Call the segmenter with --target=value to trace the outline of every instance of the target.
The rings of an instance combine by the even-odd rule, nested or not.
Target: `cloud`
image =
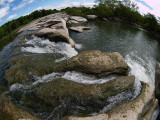
[[[24,7],[26,4],[27,3],[23,3],[21,4],[20,4],[17,6],[13,8],[13,10],[17,10]]]
[[[68,7],[74,7],[72,6],[76,7],[83,6],[90,7],[94,7],[92,6],[97,4],[96,3],[84,2],[86,3],[78,2],[69,2],[69,0],[66,0],[65,3],[66,4],[61,4],[58,6],[49,6],[39,7],[36,9],[34,10],[47,9],[58,9],[58,10]]]
[[[13,14],[15,15],[11,15],[6,19],[9,20],[17,16],[17,14]]]
[[[13,2],[15,0],[0,0],[0,5],[5,5],[5,4]]]
[[[159,13],[160,9],[160,0],[137,0],[135,1],[136,0],[131,0],[134,1],[136,3],[137,3],[138,7],[139,7],[139,11],[143,14],[145,14],[149,13],[154,14],[157,18],[159,16],[160,18],[160,11]],[[149,7],[144,4],[143,5],[144,1],[147,5],[151,6]],[[153,9],[150,9],[151,8]]]
[[[9,13],[9,8],[10,8],[8,4],[7,6],[6,6],[2,8],[0,8],[0,19],[1,19]]]
[[[20,4],[12,9],[13,10],[17,10],[22,8],[28,4],[32,3],[33,2],[35,1],[33,0],[23,0]]]

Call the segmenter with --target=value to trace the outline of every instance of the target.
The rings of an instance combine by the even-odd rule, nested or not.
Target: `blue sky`
[[[59,9],[64,8],[68,6],[80,6],[78,5],[92,6],[95,4],[94,1],[95,0],[0,0],[0,26],[10,20],[18,18],[18,17],[26,15],[34,11],[34,10],[45,9]],[[160,16],[160,0],[131,0],[131,1],[136,3],[139,7],[139,11],[142,13],[146,13],[149,12],[156,15],[156,16]]]

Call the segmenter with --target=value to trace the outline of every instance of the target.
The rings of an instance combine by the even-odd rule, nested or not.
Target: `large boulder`
[[[91,113],[100,111],[105,105],[110,104],[107,102],[107,98],[114,96],[122,92],[126,92],[132,89],[134,85],[135,80],[135,76],[130,76],[126,77],[121,77],[107,82],[102,84],[82,84],[78,83],[68,80],[59,78],[42,84],[39,84],[28,89],[28,93],[25,88],[15,90],[13,88],[10,94],[11,97],[16,99],[17,102],[24,103],[22,106],[27,108],[28,109],[32,109],[29,111],[34,111],[36,115],[37,114],[44,113],[48,113],[48,115],[40,116],[42,118],[47,118],[47,116],[51,115],[52,112],[53,118],[58,118],[63,117],[69,115],[78,114],[82,114],[87,115]]]
[[[100,119],[109,120],[139,120],[143,118],[145,120],[150,120],[152,116],[153,112],[157,106],[157,101],[158,100],[154,99],[154,89],[152,85],[151,84],[143,83],[142,84],[142,90],[139,96],[134,100],[133,101],[121,104],[107,112],[106,113],[91,117],[80,117],[72,116],[63,118],[60,120],[102,120]]]
[[[119,74],[126,75],[128,72],[129,67],[122,56],[117,52],[103,52],[96,50],[92,50],[94,51],[85,51],[73,57],[68,60],[57,63],[54,67],[55,71],[76,71],[91,74],[95,74],[99,76],[106,76],[112,74]]]
[[[17,120],[21,119],[30,120],[40,120],[40,119],[35,117],[29,113],[22,109],[17,107],[11,102],[7,96],[1,93],[0,94],[0,119],[3,120]]]

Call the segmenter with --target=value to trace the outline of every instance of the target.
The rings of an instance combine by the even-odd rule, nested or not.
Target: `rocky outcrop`
[[[87,19],[79,16],[70,16],[67,22],[69,24],[76,24],[82,22],[87,22]]]
[[[112,109],[106,113],[105,114],[101,114],[97,116],[89,117],[77,117],[73,116],[64,118],[62,120],[94,120],[92,119],[97,120],[103,119],[106,120],[138,120],[142,118],[143,116],[143,119],[147,120],[147,119],[152,117],[152,114],[149,113],[153,113],[153,112],[157,106],[157,100],[154,100],[154,89],[152,85],[151,84],[143,83],[142,88],[142,90],[139,96],[134,100],[130,102],[126,103],[124,103]]]
[[[88,27],[81,26],[78,26],[74,27],[70,27],[71,30],[78,32],[83,32],[85,30],[90,30],[90,28]]]
[[[20,108],[16,107],[8,98],[8,97],[1,93],[0,94],[0,119],[5,120],[17,120],[21,119],[34,120],[40,120],[40,119],[35,117],[29,113]]]
[[[95,74],[99,76],[106,76],[112,74],[119,74],[126,75],[128,72],[129,67],[121,55],[117,52],[104,52],[98,51],[94,50],[96,51],[86,51],[79,54],[73,57],[68,60],[57,63],[54,67],[56,72],[57,71],[76,71],[91,74]]]
[[[61,55],[57,54],[30,54],[28,53],[19,55],[12,59],[10,63],[12,64],[12,65],[9,70],[6,71],[6,78],[11,86],[14,83],[29,84],[33,82],[33,76],[41,76],[52,73],[53,72],[58,72],[75,71],[93,74],[99,77],[106,76],[112,74],[119,74],[126,75],[128,71],[129,68],[127,64],[123,58],[120,54],[116,52],[110,53],[98,51],[85,51],[67,60],[62,61],[57,63],[53,62],[57,59],[62,57]]]
[[[34,86],[28,90],[33,92],[26,92],[26,89],[22,90],[21,89],[19,90],[11,91],[10,96],[14,97],[12,98],[17,98],[16,100],[17,102],[28,103],[23,105],[29,109],[32,109],[36,111],[41,111],[45,113],[51,114],[52,112],[54,120],[57,116],[62,117],[70,115],[77,114],[75,113],[88,114],[87,115],[91,113],[100,111],[104,106],[108,104],[107,99],[108,97],[117,95],[118,94],[122,92],[127,92],[127,91],[132,89],[134,85],[135,80],[135,76],[130,76],[126,77],[121,77],[107,82],[102,84],[84,84],[78,83],[68,80],[59,78],[45,83]],[[42,118],[45,116],[41,116]]]
[[[87,20],[85,18],[77,16],[70,16],[67,14],[59,13],[55,13],[57,14],[52,14],[41,18],[34,21],[21,28],[19,31],[20,32],[27,30],[32,30],[33,32],[29,34],[31,35],[35,35],[41,37],[47,38],[51,41],[58,42],[60,41],[69,43],[73,48],[75,45],[74,41],[69,37],[68,27],[67,29],[66,24],[69,23],[73,23],[86,22]]]
[[[87,15],[87,19],[90,20],[94,20],[98,17],[95,15]]]

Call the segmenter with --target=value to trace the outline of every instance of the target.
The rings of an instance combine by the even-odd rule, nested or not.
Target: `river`
[[[76,55],[81,52],[87,50],[99,50],[107,52],[119,52],[125,59],[131,69],[130,70],[129,75],[135,75],[136,79],[141,81],[148,82],[152,83],[154,86],[155,72],[155,66],[157,61],[160,61],[160,42],[158,42],[159,38],[156,37],[148,32],[144,30],[131,25],[118,22],[108,21],[98,21],[94,22],[90,22],[84,23],[82,25],[92,28],[90,30],[79,33],[70,31],[70,37],[75,41],[76,45],[75,49],[69,45],[65,43],[57,43],[51,42],[47,39],[43,39],[33,36],[32,38],[26,39],[27,44],[33,45],[28,47],[22,47],[21,50],[23,52],[28,52],[40,54],[43,53],[58,53],[63,55],[63,57],[55,61],[58,62]],[[117,76],[111,76],[107,78],[99,79],[94,79],[89,77],[84,74],[72,71],[69,71],[65,73],[54,73],[47,75],[41,76],[43,77],[36,76],[37,81],[33,83],[33,85],[51,80],[58,77],[64,78],[75,81],[81,83],[88,84],[99,83],[103,83],[107,81],[116,77]],[[0,53],[0,83],[6,84],[5,77],[5,72],[9,67],[9,60],[13,57],[10,53],[16,48],[15,45],[19,41],[16,38],[13,42],[4,47],[4,48]],[[128,99],[128,98],[133,99],[139,94],[140,90],[140,85],[138,82],[135,86],[136,90],[135,89],[133,97],[131,93],[120,94],[122,95],[112,98],[112,102],[117,100],[121,102]],[[110,106],[104,106],[104,109],[99,112],[102,113],[115,106],[117,103],[113,104],[110,104]],[[11,86],[10,91],[17,89],[21,89],[23,86],[15,84]],[[47,118],[54,118],[54,112]],[[119,99],[120,96],[125,98]],[[92,114],[97,114],[96,112]]]

